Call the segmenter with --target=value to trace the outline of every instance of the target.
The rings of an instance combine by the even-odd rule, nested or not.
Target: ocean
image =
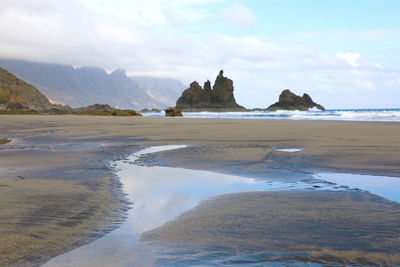
[[[210,112],[206,111],[202,112],[183,112],[184,117],[189,118],[218,118],[241,119],[277,119],[300,120],[330,120],[353,121],[384,121],[393,122],[400,121],[400,109],[333,109],[322,111],[318,110],[302,111],[286,111],[282,110],[278,111],[260,111],[238,112]],[[153,117],[162,117],[166,114],[163,112],[159,113],[143,113],[144,116]]]

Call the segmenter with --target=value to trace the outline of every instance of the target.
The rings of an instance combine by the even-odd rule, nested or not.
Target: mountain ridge
[[[128,77],[124,70],[119,69],[115,70],[109,74],[103,69],[96,67],[82,67],[74,68],[74,66],[49,63],[42,63],[10,59],[0,59],[0,66],[6,69],[21,79],[26,81],[36,87],[49,98],[52,103],[66,104],[75,107],[86,106],[95,103],[103,103],[108,104],[114,107],[130,109],[155,108],[165,108],[174,104],[181,91],[185,88],[184,84],[177,80],[170,88],[167,92],[168,97],[159,97],[165,90],[163,85],[157,81],[164,78],[148,77],[147,79],[138,78],[139,82],[135,82],[136,77]]]

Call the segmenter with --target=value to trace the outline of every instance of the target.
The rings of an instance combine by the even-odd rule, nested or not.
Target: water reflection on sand
[[[132,164],[146,153],[154,153],[166,150],[183,148],[186,146],[161,146],[142,150],[129,157],[128,160],[117,161],[113,165],[126,193],[128,198],[133,204],[132,208],[129,212],[127,220],[122,226],[94,242],[57,257],[48,262],[43,266],[147,266],[154,265],[157,260],[157,255],[153,248],[146,243],[138,241],[140,234],[163,224],[195,206],[201,201],[221,194],[257,191],[295,190],[303,189],[310,190],[342,190],[347,189],[331,183],[312,183],[308,182],[286,183],[269,181],[268,184],[264,181],[230,175],[204,171],[165,167],[149,167]],[[329,175],[320,177],[329,181],[345,182]],[[276,263],[277,266],[284,266],[285,264]],[[355,184],[350,187],[357,187]]]
[[[78,248],[70,252],[55,258],[43,266],[78,266],[107,265],[112,262],[114,266],[128,266],[132,264],[139,266],[152,265],[156,258],[152,249],[146,243],[138,241],[139,235],[143,232],[159,226],[183,212],[192,208],[204,199],[226,193],[265,190],[272,185],[252,179],[204,171],[191,170],[178,168],[137,166],[133,163],[146,153],[154,153],[166,150],[182,148],[184,146],[164,146],[145,149],[134,154],[126,160],[118,161],[113,165],[127,195],[130,201],[134,203],[132,208],[129,212],[127,221],[119,228],[90,244]]]
[[[380,176],[362,175],[357,174],[339,173],[321,173],[317,175],[316,174],[316,178],[338,184],[347,186],[351,188],[357,188],[363,190],[368,191],[374,194],[381,196],[390,200],[400,202],[400,178]]]

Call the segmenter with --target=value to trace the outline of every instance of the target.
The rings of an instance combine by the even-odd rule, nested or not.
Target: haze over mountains
[[[61,104],[67,104],[73,107],[77,107],[86,106],[95,103],[109,104],[114,107],[125,109],[160,108],[165,108],[168,106],[175,105],[176,100],[186,87],[182,82],[168,78],[144,77],[128,77],[124,70],[115,70],[111,74],[107,74],[103,69],[94,67],[84,67],[76,68],[66,65],[39,63],[17,60],[0,59],[0,66],[6,69],[20,78],[36,87],[52,101]]]

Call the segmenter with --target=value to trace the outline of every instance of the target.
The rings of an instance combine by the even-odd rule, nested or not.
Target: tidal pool
[[[277,148],[274,150],[282,152],[287,152],[291,153],[303,151],[305,149],[303,148]]]
[[[370,192],[374,194],[378,195],[393,201],[400,202],[400,178],[380,176],[365,175],[342,173],[320,173],[314,176],[316,178],[351,188],[355,188]]]
[[[118,161],[111,164],[119,178],[128,199],[133,203],[132,208],[128,211],[127,220],[120,227],[91,243],[77,248],[67,253],[54,258],[47,262],[43,266],[140,266],[169,265],[161,260],[158,248],[147,243],[139,241],[139,237],[142,233],[158,227],[198,205],[201,201],[225,194],[234,193],[260,191],[297,190],[310,190],[314,191],[323,190],[348,190],[348,188],[339,186],[337,184],[321,181],[317,183],[313,182],[302,181],[286,183],[255,179],[204,171],[155,166],[149,167],[136,164],[144,155],[174,149],[181,149],[186,146],[158,146],[144,149],[135,153],[127,159]],[[200,264],[205,265],[214,265],[213,253],[206,249],[197,253],[204,253],[203,262],[183,262],[179,264],[184,266]],[[310,266],[310,264],[299,261],[295,261],[293,266]],[[272,262],[268,266],[286,266],[286,263]],[[223,256],[225,252],[220,251],[216,258]],[[329,181],[334,180],[324,175],[322,178]],[[177,261],[172,264],[177,266]]]

